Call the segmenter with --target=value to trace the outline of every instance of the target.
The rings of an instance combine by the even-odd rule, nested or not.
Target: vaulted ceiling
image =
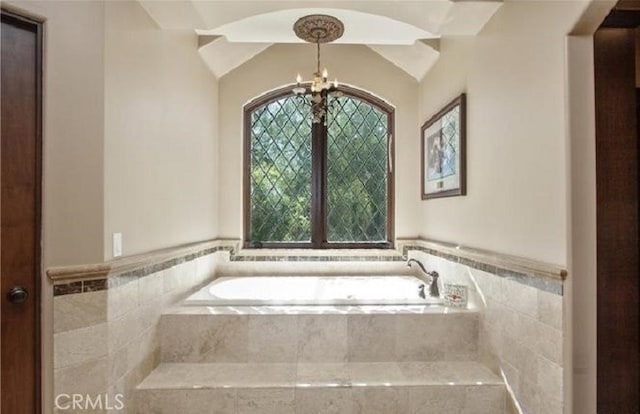
[[[309,14],[328,14],[338,18],[345,24],[345,34],[336,43],[365,45],[415,78],[420,81],[439,57],[439,39],[449,36],[472,36],[477,34],[501,5],[502,1],[486,0],[454,0],[374,1],[354,0],[317,1],[311,0],[287,1],[242,1],[233,0],[219,1],[185,0],[172,1],[138,0],[162,29],[195,30],[199,37],[200,53],[216,77],[220,78],[275,43],[302,43],[295,35],[292,28],[296,19]]]

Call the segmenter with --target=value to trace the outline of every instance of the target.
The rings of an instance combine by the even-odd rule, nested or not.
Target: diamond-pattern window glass
[[[251,240],[263,242],[309,242],[311,238],[311,170],[312,166],[311,149],[311,121],[308,108],[303,107],[295,97],[290,96],[273,101],[255,109],[251,115],[250,230]]]
[[[380,242],[387,240],[387,198],[388,156],[387,152],[388,134],[388,116],[375,106],[354,97],[344,95],[333,99],[327,123],[328,154],[327,163],[327,236],[329,242]]]

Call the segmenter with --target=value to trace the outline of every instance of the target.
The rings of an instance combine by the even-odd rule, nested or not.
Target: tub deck
[[[183,305],[212,306],[282,306],[311,305],[315,306],[332,305],[436,305],[441,303],[441,298],[420,297],[420,286],[426,283],[415,276],[399,275],[388,276],[258,276],[220,277],[186,299]],[[428,287],[423,288],[428,293]]]

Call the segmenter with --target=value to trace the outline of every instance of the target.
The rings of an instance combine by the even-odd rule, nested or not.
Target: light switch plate
[[[113,233],[113,257],[118,257],[122,255],[122,233]]]

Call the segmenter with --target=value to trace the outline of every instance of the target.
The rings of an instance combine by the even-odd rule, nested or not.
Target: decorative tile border
[[[234,250],[234,246],[218,246],[206,249],[180,257],[176,257],[165,261],[148,265],[138,269],[117,274],[111,275],[108,280],[108,288],[112,288],[123,285],[132,281],[167,269],[196,259],[201,257],[219,252],[228,252],[233,255]]]
[[[396,251],[390,250],[383,253],[374,251],[362,251],[352,254],[327,254],[327,252],[311,251],[306,254],[288,254],[283,250],[283,254],[270,254],[266,251],[260,251],[244,250],[236,254],[239,241],[233,240],[216,240],[208,242],[193,244],[146,254],[129,257],[102,264],[64,267],[48,269],[47,274],[54,282],[54,296],[99,291],[117,287],[144,277],[195,259],[221,251],[230,253],[230,261],[235,262],[397,262],[406,260]]]
[[[228,244],[216,241],[183,246],[173,249],[167,249],[162,251],[115,260],[109,263],[94,265],[53,268],[47,271],[47,275],[54,281],[53,292],[54,296],[101,291],[121,286],[138,279],[198,258],[218,252],[228,252],[232,255],[236,248],[236,243]]]
[[[554,266],[542,263],[537,270],[532,266],[535,262],[504,255],[486,252],[487,260],[481,260],[482,251],[474,249],[461,249],[455,246],[455,250],[461,251],[460,255],[451,251],[452,245],[448,244],[442,244],[443,248],[439,249],[437,246],[440,242],[421,240],[411,240],[402,245],[402,254],[406,258],[409,251],[419,251],[479,270],[541,290],[558,295],[563,296],[563,282],[567,275],[565,270],[558,268],[554,271],[550,271]],[[472,251],[476,258],[472,259],[465,256]],[[526,266],[531,268],[530,270],[524,269],[525,265],[516,262],[526,262]],[[509,267],[509,262],[514,263],[513,267]],[[429,247],[424,245],[429,243]],[[502,265],[496,264],[502,262]]]
[[[567,275],[566,270],[554,265],[530,260],[436,241],[419,239],[400,239],[397,244],[399,250],[362,250],[342,251],[342,254],[331,251],[288,251],[273,252],[266,250],[238,249],[240,240],[215,240],[187,245],[124,258],[101,264],[52,268],[47,270],[47,274],[54,283],[54,296],[99,291],[120,286],[143,277],[216,252],[229,252],[231,262],[404,262],[410,250],[420,251],[480,270],[548,292],[563,296],[563,281]]]

